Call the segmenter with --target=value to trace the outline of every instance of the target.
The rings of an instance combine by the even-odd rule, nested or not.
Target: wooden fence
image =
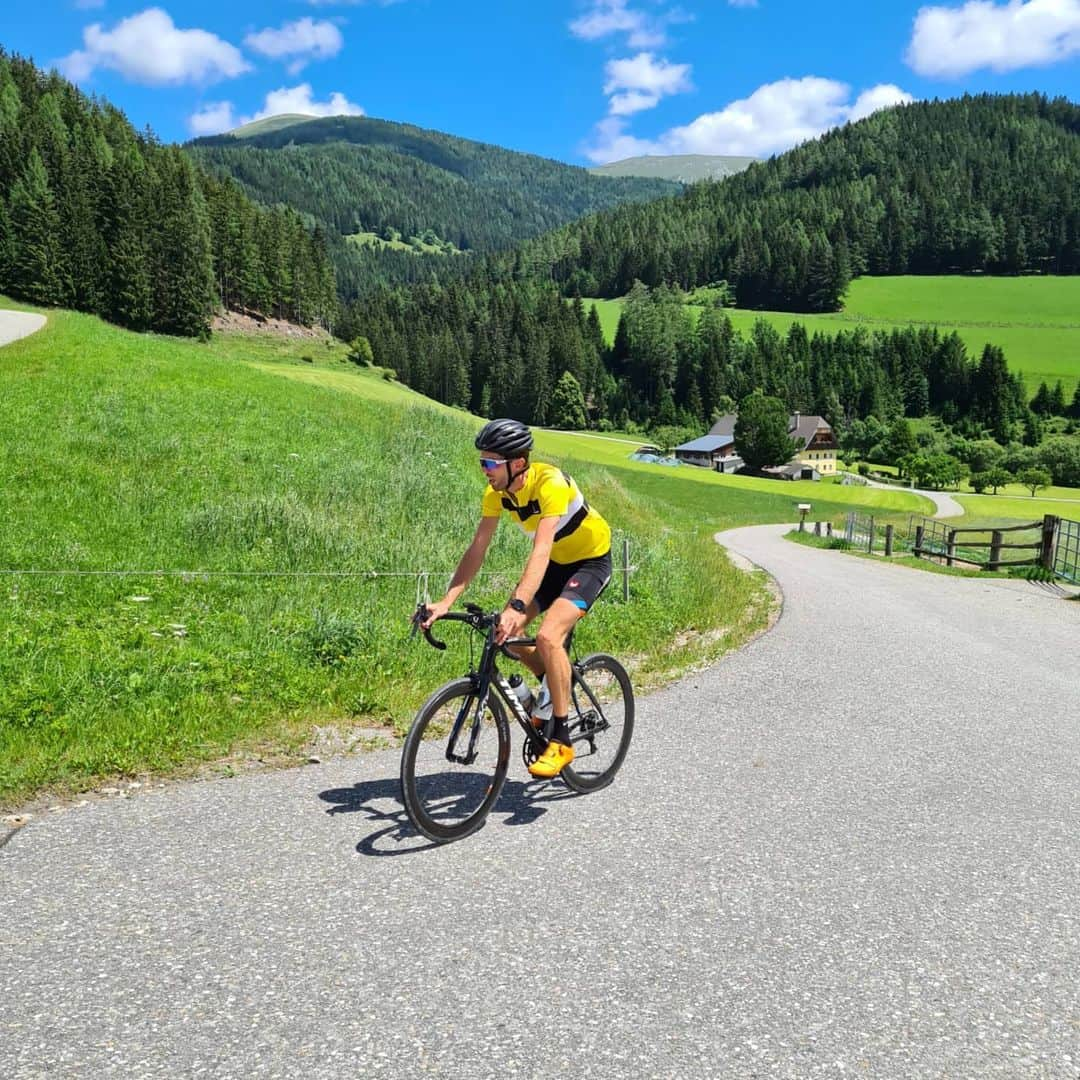
[[[958,562],[988,570],[994,570],[1016,566],[1040,566],[1053,572],[1055,544],[1060,518],[1047,514],[1041,521],[993,529],[954,527],[942,522],[926,519],[915,527],[912,551],[915,556],[943,559],[946,565],[951,566]],[[1040,534],[1038,539],[1010,542],[1013,534],[1036,531]],[[989,541],[977,539],[990,533]]]

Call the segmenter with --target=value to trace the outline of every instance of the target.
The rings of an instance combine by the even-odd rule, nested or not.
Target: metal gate
[[[1053,569],[1055,574],[1077,584],[1080,584],[1080,522],[1059,518],[1055,547]]]

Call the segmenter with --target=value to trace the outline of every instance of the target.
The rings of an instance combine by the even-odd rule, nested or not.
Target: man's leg
[[[551,695],[553,715],[555,719],[554,740],[567,746],[570,742],[567,721],[570,698],[571,671],[569,658],[565,646],[568,635],[584,613],[581,607],[565,597],[560,597],[554,601],[545,615],[536,637],[536,649],[547,677],[548,689]]]
[[[511,654],[528,668],[538,679],[542,679],[545,674],[544,662],[535,646],[517,646],[507,649]],[[539,613],[539,609],[535,600],[529,604],[526,612],[527,620],[523,632],[523,636],[527,631],[529,626]]]

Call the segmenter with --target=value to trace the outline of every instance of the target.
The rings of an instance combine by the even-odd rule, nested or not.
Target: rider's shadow
[[[401,800],[400,782],[396,777],[360,782],[348,788],[336,788],[321,792],[319,798],[331,805],[326,813],[333,815],[360,812],[379,827],[357,843],[357,851],[364,855],[383,856],[408,854],[438,846],[419,834],[409,820]],[[542,817],[551,803],[577,797],[575,793],[561,785],[545,780],[521,781],[508,778],[499,797],[488,818],[488,823],[500,825],[527,825]],[[477,777],[477,781],[487,783],[486,778]]]

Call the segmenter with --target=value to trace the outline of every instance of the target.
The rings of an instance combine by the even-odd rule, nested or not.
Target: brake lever
[[[420,604],[413,616],[410,637],[415,637],[417,631],[422,629],[423,634],[427,642],[434,647],[439,650],[445,651],[447,647],[445,643],[433,637],[429,628],[422,628],[422,622],[429,615],[429,610],[424,604]]]

